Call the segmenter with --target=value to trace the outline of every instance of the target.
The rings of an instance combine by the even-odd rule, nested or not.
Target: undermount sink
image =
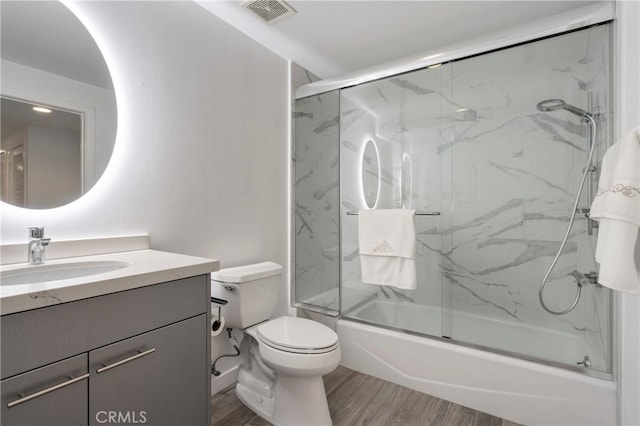
[[[19,269],[14,269],[0,272],[0,286],[6,286],[28,284],[33,284],[41,282],[56,281],[100,274],[110,272],[130,266],[128,262],[118,261],[87,261],[85,262],[80,262],[57,264],[29,265]]]

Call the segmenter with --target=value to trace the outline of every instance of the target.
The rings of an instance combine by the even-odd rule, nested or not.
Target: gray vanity
[[[1,328],[1,426],[21,425],[80,425],[105,423],[167,425],[206,425],[210,418],[210,293],[209,272],[218,269],[218,261],[147,250],[116,255],[129,262],[130,266],[114,272],[61,281],[65,286],[10,296],[3,290]],[[31,309],[23,309],[29,302]]]

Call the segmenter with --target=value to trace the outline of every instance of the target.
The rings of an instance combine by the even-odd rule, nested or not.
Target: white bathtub
[[[337,327],[342,353],[342,365],[428,394],[525,425],[595,425],[600,426],[616,424],[616,387],[613,382],[562,369],[437,340],[426,338],[342,319],[338,321]],[[378,319],[392,312],[388,302],[375,300],[350,315],[364,319],[368,315],[376,315]],[[563,340],[559,340],[540,345],[561,344]],[[406,306],[401,310],[411,316],[411,312]],[[498,329],[496,336],[505,331]],[[394,319],[401,322],[401,315]]]
[[[579,334],[539,327],[520,322],[512,322],[470,314],[465,312],[454,311],[451,318],[454,331],[452,337],[459,341],[504,351],[517,353],[553,362],[574,365],[588,355],[592,364],[592,370],[606,371],[607,363],[604,348],[587,343],[584,337]],[[357,319],[375,324],[383,324],[389,327],[413,332],[425,335],[441,336],[442,310],[438,307],[408,303],[401,303],[388,300],[374,299],[364,305],[347,313],[346,317]]]

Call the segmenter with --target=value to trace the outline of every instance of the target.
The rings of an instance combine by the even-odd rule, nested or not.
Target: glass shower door
[[[452,100],[461,110],[472,111],[477,118],[471,121],[454,119],[454,140],[451,146],[453,195],[451,271],[444,273],[444,285],[452,291],[452,338],[459,341],[574,366],[588,357],[592,368],[610,372],[610,297],[608,289],[586,286],[578,306],[568,315],[552,315],[541,307],[538,291],[542,280],[563,239],[588,153],[587,125],[568,111],[540,112],[535,105],[545,99],[559,99],[596,113],[601,136],[595,163],[599,163],[609,137],[609,27],[605,25],[563,35],[459,61],[452,64]],[[577,290],[571,271],[589,272],[597,270],[594,260],[595,235],[587,235],[585,215],[578,214],[564,251],[551,275],[543,296],[550,309],[560,311],[571,305]],[[578,208],[590,208],[586,194]]]
[[[417,333],[438,336],[442,334],[441,240],[440,233],[442,215],[416,215],[414,220],[417,236],[416,261],[418,285],[415,291],[362,283],[358,247],[358,211],[365,209],[414,209],[419,213],[441,212],[443,208],[441,150],[449,123],[449,71],[447,66],[408,73],[341,90],[341,209],[340,213],[342,258],[341,275],[341,313],[343,317]]]
[[[339,194],[339,95],[338,90],[297,100],[295,104],[294,181],[294,215],[295,303],[337,312],[339,308]]]

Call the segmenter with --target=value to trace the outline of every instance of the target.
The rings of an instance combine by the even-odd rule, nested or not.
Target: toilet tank
[[[255,264],[222,269],[211,274],[211,296],[222,299],[228,302],[222,309],[222,314],[226,319],[226,327],[243,329],[270,319],[274,312],[278,297],[282,271],[282,266],[273,262],[263,262]]]

